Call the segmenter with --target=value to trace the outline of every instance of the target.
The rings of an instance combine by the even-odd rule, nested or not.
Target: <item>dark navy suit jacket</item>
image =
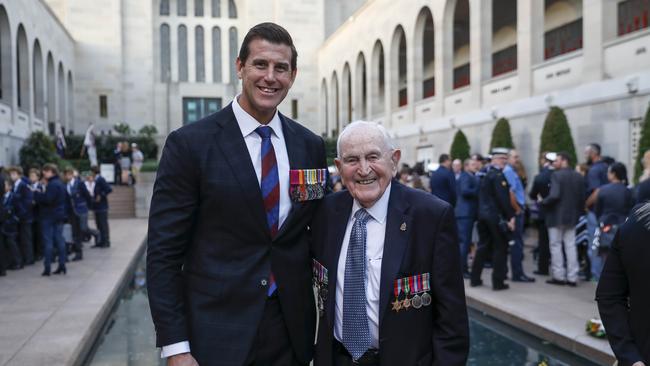
[[[157,339],[157,347],[189,340],[192,354],[200,365],[243,365],[256,337],[267,299],[267,280],[272,270],[278,286],[278,297],[296,359],[305,364],[312,360],[316,318],[308,238],[308,224],[319,201],[292,203],[291,211],[276,236],[272,238],[268,228],[260,186],[242,134],[230,104],[217,113],[172,132],[167,139],[159,166],[150,210],[147,261],[148,293]],[[322,139],[294,121],[280,115],[291,170],[326,168],[324,143]]]
[[[431,193],[455,207],[456,204],[456,180],[453,171],[442,166],[440,166],[437,170],[433,172],[430,181]]]
[[[84,183],[76,177],[69,193],[66,185],[66,210],[69,215],[82,215],[88,213],[88,206],[92,203],[92,199]]]
[[[16,215],[16,196],[13,191],[8,194],[0,196],[1,201],[2,204],[0,216],[0,230],[3,235],[15,237],[18,232],[18,218]]]
[[[39,207],[39,219],[42,221],[48,221],[63,222],[65,219],[65,207],[66,191],[64,183],[59,179],[58,174],[50,178],[44,192],[34,191],[34,198]]]
[[[92,210],[102,212],[108,211],[108,201],[107,197],[112,191],[111,187],[101,175],[96,175],[95,182],[93,199]]]
[[[478,212],[478,204],[479,180],[476,176],[465,171],[462,171],[457,181],[457,198],[455,210],[455,216],[459,218],[477,218]]]
[[[29,181],[24,177],[22,177],[18,186],[12,193],[14,202],[15,210],[16,215],[21,222],[26,223],[31,223],[33,220],[33,193],[29,186]]]
[[[379,315],[379,352],[381,365],[435,365],[456,366],[465,365],[469,349],[469,330],[455,221],[453,208],[445,202],[427,193],[406,187],[393,180],[389,199],[381,273]],[[342,243],[354,200],[346,190],[325,197],[312,225],[313,242],[312,249],[315,259],[328,269],[328,293],[325,303],[324,315],[320,318],[318,338],[314,366],[333,366],[335,296],[338,264]],[[392,311],[391,303],[394,299],[393,285],[396,279],[424,274],[430,273],[433,303],[426,308]]]

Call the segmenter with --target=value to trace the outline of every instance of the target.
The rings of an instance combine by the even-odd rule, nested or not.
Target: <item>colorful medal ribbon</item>
[[[327,180],[327,169],[301,169],[299,170],[290,170],[290,195],[293,201],[298,202],[319,199],[324,197]]]

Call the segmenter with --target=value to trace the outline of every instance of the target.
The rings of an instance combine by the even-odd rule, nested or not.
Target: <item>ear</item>
[[[239,59],[241,58],[237,57],[235,62],[236,62],[237,75],[239,79],[242,79],[242,70],[244,66],[244,63]]]
[[[334,162],[338,172],[341,177],[342,181],[343,180],[343,176],[341,174],[341,167],[342,163],[340,159],[338,157],[334,159]]]
[[[394,172],[396,172],[399,165],[399,162],[401,158],[401,150],[399,149],[395,149],[392,153],[391,159],[394,165],[393,170],[394,168]]]
[[[296,78],[297,74],[297,68],[291,71],[291,81],[289,87],[290,88],[291,88]]]

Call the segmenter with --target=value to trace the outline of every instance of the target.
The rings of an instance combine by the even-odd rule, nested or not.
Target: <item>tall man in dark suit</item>
[[[105,179],[99,173],[99,167],[91,167],[91,173],[92,189],[87,189],[92,197],[92,203],[91,207],[94,212],[96,225],[99,232],[99,240],[96,239],[96,242],[93,248],[106,248],[110,247],[110,239],[108,217],[109,206],[108,203],[108,195],[112,192],[112,188]]]
[[[478,197],[480,180],[474,175],[478,170],[478,162],[473,159],[466,159],[464,163],[464,169],[461,171],[457,180],[457,203],[455,209],[455,216],[457,221],[461,260],[461,266],[464,277],[469,279],[469,271],[467,262],[472,236],[472,232],[478,213]]]
[[[285,97],[295,79],[297,54],[290,35],[284,28],[272,23],[262,23],[252,28],[244,38],[237,61],[238,75],[242,81],[242,93],[220,112],[170,133],[160,163],[150,211],[147,264],[149,300],[157,335],[157,344],[170,365],[225,365],[307,365],[312,358],[316,319],[308,241],[308,224],[322,192],[314,184],[307,190],[294,191],[293,176],[309,175],[312,183],[324,184],[327,177],[303,169],[326,169],[324,142],[321,138],[279,113],[277,107]]]
[[[95,244],[99,244],[99,231],[89,228],[88,223],[88,208],[92,203],[92,198],[84,183],[77,177],[75,177],[75,171],[71,168],[64,169],[64,177],[66,184],[66,209],[68,218],[72,228],[73,244],[73,248],[75,255],[72,260],[77,261],[83,259],[83,242],[85,237],[95,237]]]
[[[565,152],[559,152],[553,164],[556,170],[551,177],[550,193],[542,202],[546,212],[546,221],[549,231],[551,258],[552,278],[546,283],[558,285],[569,285],[575,287],[577,283],[579,267],[575,238],[575,227],[579,218],[584,212],[584,180],[582,176],[570,167],[570,155]]]
[[[339,136],[336,164],[347,190],[326,197],[313,222],[314,272],[316,276],[321,314],[314,366],[383,365],[465,365],[469,347],[468,323],[453,209],[449,204],[427,193],[409,188],[390,178],[395,175],[401,153],[393,145],[384,128],[372,122],[353,122]]]
[[[33,210],[32,204],[33,198],[33,193],[29,186],[29,181],[24,177],[22,168],[18,166],[14,166],[7,169],[13,185],[13,199],[15,207],[15,213],[18,219],[18,236],[20,249],[23,261],[25,265],[30,265],[34,264],[34,250],[32,234]]]
[[[456,205],[456,181],[455,176],[451,168],[452,161],[448,154],[442,154],[439,158],[439,163],[440,165],[438,169],[432,173],[430,180],[431,193],[435,195],[439,198],[454,206]]]
[[[650,364],[650,316],[647,311],[650,307],[650,294],[648,290],[647,280],[650,276],[650,246],[648,242],[650,235],[650,202],[646,202],[634,208],[629,218],[619,229],[607,258],[596,292],[596,300],[598,304],[599,312],[605,328],[609,342],[620,366],[645,366]]]
[[[535,176],[531,190],[528,197],[537,205],[538,213],[537,223],[538,235],[538,245],[537,249],[538,255],[538,268],[534,273],[540,275],[549,275],[550,255],[548,228],[545,219],[545,209],[541,204],[541,200],[547,197],[550,191],[551,175],[554,169],[552,165],[556,158],[556,152],[544,152],[540,160],[541,168],[539,173]]]
[[[42,171],[43,179],[43,191],[34,190],[34,200],[39,206],[39,219],[44,250],[44,270],[41,276],[50,276],[51,270],[51,263],[53,256],[53,249],[55,245],[58,252],[58,266],[53,274],[66,274],[67,270],[65,265],[67,258],[65,242],[63,236],[63,226],[65,218],[65,187],[58,175],[58,167],[54,164],[44,164]]]

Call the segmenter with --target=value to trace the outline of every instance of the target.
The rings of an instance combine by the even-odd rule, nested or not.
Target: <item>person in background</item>
[[[586,182],[587,190],[586,194],[587,198],[586,202],[586,206],[588,210],[587,215],[587,232],[589,239],[588,253],[590,261],[590,270],[589,277],[597,281],[600,275],[603,263],[600,255],[592,246],[596,229],[598,226],[598,220],[594,211],[594,205],[596,200],[597,190],[602,186],[608,184],[608,173],[607,175],[608,166],[601,156],[601,148],[599,144],[591,143],[585,149],[585,153],[586,162],[589,167],[586,177]]]
[[[633,206],[634,202],[632,192],[627,186],[628,182],[626,166],[618,161],[609,167],[607,172],[609,183],[596,190],[595,215],[600,225],[620,225],[624,223]],[[602,252],[599,256],[604,257]]]
[[[521,164],[519,155],[516,149],[511,149],[508,154],[508,163],[504,169],[503,174],[508,182],[511,194],[510,196],[511,204],[515,212],[515,219],[516,225],[513,233],[514,245],[510,246],[512,281],[517,282],[535,282],[535,278],[529,277],[524,273],[523,264],[523,254],[524,244],[523,240],[525,213],[525,188],[516,168]]]
[[[134,185],[139,178],[139,174],[143,164],[144,156],[142,152],[136,143],[132,143],[131,146],[132,154],[131,152],[132,166],[132,181]]]
[[[92,190],[88,190],[92,198],[92,210],[94,211],[96,226],[99,232],[99,239],[93,247],[94,248],[106,248],[110,247],[110,241],[108,217],[108,212],[109,208],[107,196],[112,192],[112,189],[103,177],[99,174],[99,170],[96,166],[91,169],[91,174],[89,179],[92,183]]]
[[[333,187],[332,190],[334,192],[338,192],[344,189],[342,182],[339,180],[335,182]]]
[[[644,169],[643,173],[640,178],[636,190],[636,202],[641,203],[650,200],[650,150],[647,150],[644,154],[642,162]]]
[[[557,285],[568,285],[573,287],[577,285],[579,266],[577,255],[575,236],[575,227],[584,210],[584,180],[582,176],[570,167],[570,155],[566,152],[559,152],[553,164],[556,171],[552,173],[549,195],[541,201],[546,213],[546,222],[549,232],[552,268],[552,278],[547,283]]]
[[[557,156],[554,152],[543,152],[540,161],[541,168],[539,174],[535,176],[531,190],[528,197],[537,205],[538,217],[536,221],[538,230],[538,245],[537,249],[538,255],[538,268],[534,273],[540,275],[549,275],[550,258],[549,237],[548,229],[545,220],[545,209],[539,202],[547,197],[550,191],[551,177],[554,169],[553,164]]]
[[[66,204],[67,214],[72,228],[73,244],[73,248],[75,255],[73,261],[83,260],[83,238],[92,236],[95,240],[96,245],[99,241],[99,232],[88,227],[88,208],[92,203],[92,199],[85,185],[80,178],[76,177],[72,168],[67,168],[64,172],[64,178],[66,182]]]
[[[41,178],[40,170],[33,168],[28,171],[29,187],[32,192],[32,215],[33,219],[32,224],[32,237],[33,249],[35,261],[40,261],[43,257],[43,248],[42,244],[40,227],[38,218],[39,216],[39,208],[34,199],[34,191],[43,191],[43,187],[40,182]]]
[[[456,180],[458,179],[462,171],[464,166],[462,161],[459,159],[454,159],[452,163],[452,170],[454,174]]]
[[[23,262],[21,254],[16,241],[18,226],[18,219],[15,214],[16,208],[13,192],[13,183],[9,180],[4,180],[3,189],[2,207],[0,207],[0,246],[4,247],[9,254],[11,262],[6,268],[12,270],[18,270],[23,268]],[[4,272],[5,265],[1,267],[0,272]],[[6,260],[4,256],[0,261]]]
[[[419,178],[421,182],[422,186],[425,191],[430,192],[430,180],[428,175],[425,171],[424,164],[423,162],[417,162],[413,168],[413,175],[417,175]]]
[[[469,280],[470,276],[467,261],[472,239],[472,232],[478,213],[478,208],[479,180],[475,175],[479,164],[474,160],[470,159],[466,159],[464,163],[464,170],[460,172],[457,182],[457,204],[455,208],[455,214],[458,230],[458,235],[460,247],[461,268],[463,272],[463,277]]]
[[[399,182],[406,186],[411,186],[411,169],[407,166],[403,166],[400,171],[399,174]]]
[[[439,158],[439,163],[440,165],[437,170],[432,173],[430,180],[431,193],[435,195],[439,198],[447,202],[453,206],[456,204],[456,183],[455,176],[451,168],[452,162],[448,154],[441,154]]]
[[[18,219],[18,233],[19,245],[24,265],[30,265],[34,264],[34,247],[32,235],[33,209],[32,211],[33,193],[29,186],[29,180],[23,176],[23,169],[18,166],[14,166],[7,169],[10,178],[13,184],[13,200],[15,209],[15,213]]]
[[[43,166],[42,174],[43,178],[44,191],[34,191],[34,200],[40,205],[39,210],[39,218],[45,255],[43,276],[50,276],[50,267],[53,255],[53,247],[56,246],[58,253],[59,265],[53,274],[66,274],[67,271],[65,263],[67,258],[65,242],[63,236],[63,225],[65,217],[65,186],[61,181],[58,175],[58,167],[54,164],[48,163]]]
[[[650,360],[650,317],[647,312],[650,307],[650,293],[648,289],[647,281],[650,276],[650,246],[647,239],[650,235],[650,202],[646,202],[635,207],[629,218],[620,228],[613,242],[612,247],[606,260],[596,292],[596,298],[601,319],[606,330],[608,340],[619,364],[623,366],[646,366]]]
[[[121,175],[121,185],[131,185],[131,155],[130,148],[128,142],[124,141],[121,145],[121,151],[119,156],[119,160]]]
[[[113,162],[115,169],[115,184],[117,185],[126,184],[122,181],[121,160],[121,155],[123,147],[122,146],[122,142],[117,142],[115,149],[113,151]],[[92,170],[92,165],[91,168]]]

